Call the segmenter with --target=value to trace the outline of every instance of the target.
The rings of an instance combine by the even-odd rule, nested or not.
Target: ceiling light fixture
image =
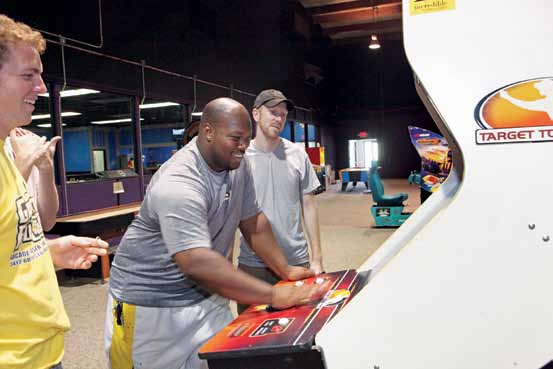
[[[371,37],[369,45],[369,49],[374,50],[379,49],[381,46],[376,35],[371,35]]]
[[[92,121],[89,123],[94,124],[106,124],[117,123],[132,122],[132,119],[130,118],[125,118],[123,119],[104,120],[100,121]]]
[[[381,46],[379,42],[376,34],[372,34],[370,39],[369,46],[368,44],[369,49],[374,50],[380,49]],[[373,0],[372,4],[373,4],[372,10],[373,20],[372,24],[376,27],[377,18],[378,8]]]
[[[49,123],[44,123],[46,124],[37,124],[37,127],[44,128],[50,128],[53,126]],[[62,126],[68,126],[64,123],[62,123]]]
[[[132,122],[132,119],[130,118],[124,118],[122,119],[105,120],[97,121],[93,121],[89,122],[92,124],[96,124],[100,125],[104,124],[119,123]],[[145,119],[141,118],[140,118],[141,121]]]
[[[60,96],[63,97],[79,96],[82,95],[93,94],[100,93],[100,91],[95,90],[91,89],[79,88],[81,89],[65,90],[60,92]],[[38,95],[44,97],[49,97],[49,93],[43,93]]]
[[[141,104],[139,105],[140,109],[145,109],[158,108],[172,106],[177,106],[181,104],[170,102],[159,102],[161,103],[157,103]]]
[[[191,116],[200,117],[202,116],[202,112],[193,112],[191,115]]]
[[[41,114],[39,115],[32,115],[32,120],[47,119],[51,117],[51,115],[49,114]],[[82,113],[74,112],[62,112],[62,117],[66,117],[77,116],[82,115]]]

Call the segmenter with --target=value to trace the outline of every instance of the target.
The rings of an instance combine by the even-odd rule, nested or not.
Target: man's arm
[[[53,170],[49,171],[39,171],[37,188],[37,206],[43,229],[46,231],[50,230],[56,223],[56,217],[59,205],[59,200],[53,172]]]
[[[271,303],[272,291],[271,285],[248,275],[240,270],[236,270],[230,262],[224,257],[218,253],[208,248],[199,247],[180,252],[174,255],[175,260],[185,275],[197,282],[209,290],[221,295],[247,304],[254,303]]]
[[[247,242],[258,256],[259,256],[270,269],[282,279],[289,280],[296,280],[306,278],[312,276],[313,272],[305,268],[293,266],[290,266],[273,234],[270,223],[264,214],[261,212],[253,216],[240,222],[240,229]]]
[[[314,194],[310,193],[303,196],[303,214],[306,234],[310,247],[310,261],[311,269],[314,273],[319,274],[323,272],[323,261],[320,240],[319,218],[318,213],[318,205],[317,200]]]
[[[37,188],[37,197],[36,201],[42,226],[45,230],[49,230],[55,225],[59,202],[54,176],[53,158],[55,153],[55,147],[57,143],[61,138],[56,136],[50,141],[39,137],[31,132],[21,129],[15,129],[10,132],[10,140],[14,154],[16,167],[17,167],[26,181],[30,180],[30,185]],[[32,174],[35,167],[38,169],[38,176]]]
[[[184,274],[207,289],[220,295],[237,301],[244,304],[269,304],[276,308],[281,309],[308,302],[321,290],[315,285],[305,285],[298,287],[289,285],[276,287],[255,278],[240,270],[235,269],[228,259],[216,252],[208,248],[199,247],[176,253],[173,257],[179,267]]]

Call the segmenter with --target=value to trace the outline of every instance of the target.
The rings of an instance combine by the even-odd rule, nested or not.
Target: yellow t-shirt
[[[63,355],[64,333],[70,326],[63,304],[50,254],[46,244],[35,203],[27,192],[23,178],[2,149],[0,153],[0,369],[39,369],[48,368],[60,362]],[[4,141],[0,139],[0,148],[4,148]]]

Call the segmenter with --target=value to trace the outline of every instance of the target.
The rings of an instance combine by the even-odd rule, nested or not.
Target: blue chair
[[[378,172],[380,167],[373,166],[370,170],[370,185],[372,192],[373,200],[377,206],[403,206],[403,202],[408,198],[408,194],[404,193],[400,193],[392,195],[386,195],[384,189],[383,183],[381,178]]]
[[[382,180],[378,172],[380,168],[374,161],[370,171],[369,179],[372,192],[372,196],[375,203],[371,208],[371,212],[375,221],[376,227],[399,227],[410,215],[410,213],[403,213],[404,206],[403,202],[408,198],[408,194],[404,193],[400,193],[391,195],[386,195],[384,191]]]

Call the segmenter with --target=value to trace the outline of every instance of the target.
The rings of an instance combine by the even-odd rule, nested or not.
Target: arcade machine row
[[[371,277],[333,318],[312,332],[312,338],[300,346],[308,351],[298,355],[279,344],[256,351],[256,334],[249,334],[239,357],[251,367],[264,368],[393,369],[478,369],[501,368],[529,369],[550,368],[553,364],[553,298],[550,292],[553,281],[553,221],[549,213],[553,206],[551,158],[553,154],[553,29],[548,18],[553,12],[553,2],[549,0],[486,0],[403,0],[404,46],[414,74],[417,91],[451,147],[453,154],[453,167],[447,180],[356,272]],[[282,321],[275,317],[253,330],[263,337],[276,337],[291,329],[291,316]],[[235,362],[222,360],[215,349],[211,358],[221,364],[218,368],[243,368]],[[239,335],[242,327],[238,324],[221,334]],[[263,355],[271,355],[272,362],[262,362]]]

